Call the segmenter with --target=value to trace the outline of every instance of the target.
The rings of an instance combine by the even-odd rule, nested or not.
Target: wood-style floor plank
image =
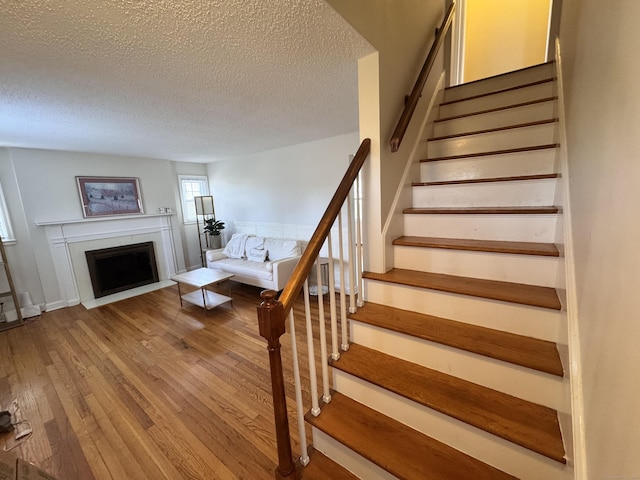
[[[0,407],[6,407],[15,398],[34,431],[30,437],[12,451],[63,480],[184,479],[201,480],[228,479],[272,480],[277,461],[267,344],[258,334],[256,307],[260,303],[259,288],[232,283],[233,302],[207,313],[197,306],[181,307],[175,286],[90,310],[77,306],[45,313],[21,327],[0,332]],[[297,322],[301,374],[307,386],[309,376],[303,314]],[[287,397],[294,451],[299,451],[294,388],[287,383]],[[282,336],[284,373],[288,383],[293,377],[290,334]],[[322,478],[321,465],[306,471],[312,480]],[[334,472],[343,472],[337,478],[351,478],[341,467],[322,460]],[[310,403],[310,392],[308,386],[303,391],[304,402]],[[317,307],[312,303],[312,314],[317,317]],[[0,445],[4,444],[7,436],[0,436]],[[302,311],[301,300],[294,308]]]

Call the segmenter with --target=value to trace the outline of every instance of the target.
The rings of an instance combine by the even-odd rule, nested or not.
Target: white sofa
[[[281,239],[241,234],[234,234],[225,248],[206,251],[206,264],[208,268],[222,270],[234,275],[232,280],[262,288],[278,291],[283,289],[299,260],[304,246],[304,242],[290,239]]]

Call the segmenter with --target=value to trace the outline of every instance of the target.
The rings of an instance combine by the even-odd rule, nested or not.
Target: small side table
[[[178,285],[181,307],[184,301],[197,305],[205,309],[205,315],[210,310],[227,302],[232,302],[230,286],[229,289],[229,296],[222,295],[215,292],[209,291],[206,287],[220,284],[232,278],[235,275],[220,271],[204,267],[171,277]],[[181,284],[189,285],[201,289],[184,294],[181,293]]]
[[[326,257],[318,257],[318,261],[313,264],[316,268],[320,267],[321,271],[321,284],[319,287],[317,284],[317,275],[315,271],[310,275],[310,279],[309,294],[313,296],[317,296],[321,290],[321,295],[328,293],[329,259]]]

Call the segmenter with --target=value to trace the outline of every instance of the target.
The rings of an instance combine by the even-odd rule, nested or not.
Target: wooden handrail
[[[279,299],[276,299],[276,291],[266,290],[261,293],[262,302],[257,308],[259,331],[260,335],[267,340],[269,354],[278,458],[278,465],[275,472],[276,480],[296,480],[299,476],[292,455],[281,354],[280,338],[285,332],[285,319],[310,272],[322,246],[330,231],[370,151],[370,139],[364,139],[338,187]]]
[[[390,141],[391,151],[396,152],[399,148],[417,106],[418,102],[438,53],[450,26],[452,22],[455,5],[454,1],[449,7],[441,25],[437,32],[436,37],[410,95],[405,102],[405,107],[393,133]]]

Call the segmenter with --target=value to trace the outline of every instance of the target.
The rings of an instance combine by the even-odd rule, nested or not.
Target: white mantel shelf
[[[170,217],[175,215],[175,213],[159,213],[157,214],[149,214],[127,215],[96,217],[90,217],[78,219],[48,221],[34,221],[35,225],[40,226],[45,226],[60,225],[80,223],[91,222],[96,222],[127,219],[140,219],[158,217]]]

